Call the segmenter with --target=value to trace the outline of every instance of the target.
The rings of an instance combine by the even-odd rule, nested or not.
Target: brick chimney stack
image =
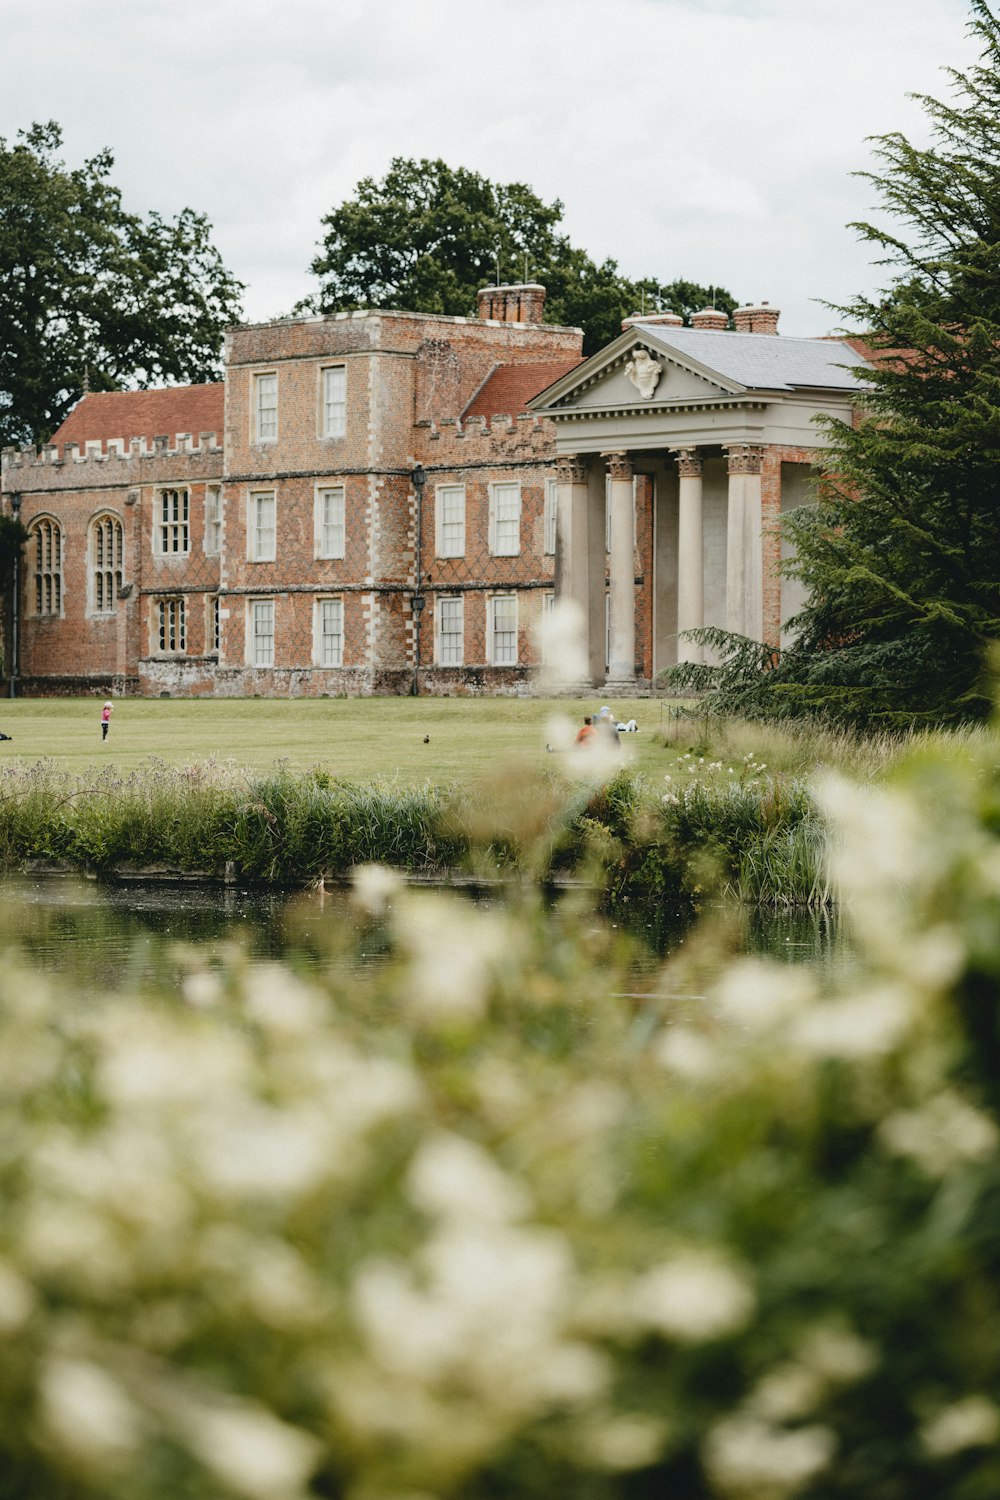
[[[623,331],[637,323],[674,327],[683,327],[683,317],[673,312],[658,312],[646,314],[635,313],[622,320],[621,326]]]
[[[705,308],[691,315],[691,326],[696,329],[723,331],[727,329],[729,321],[728,316],[724,311],[714,308]]]
[[[477,310],[479,319],[534,324],[542,324],[546,289],[542,284],[524,283],[485,287],[477,293]]]
[[[734,331],[744,333],[755,333],[769,335],[776,335],[780,311],[765,301],[757,305],[740,307],[733,312]]]

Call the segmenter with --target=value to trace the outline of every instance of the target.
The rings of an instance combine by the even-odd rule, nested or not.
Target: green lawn
[[[46,757],[73,773],[110,763],[127,772],[152,755],[178,766],[213,756],[265,770],[281,759],[298,769],[321,765],[334,774],[356,779],[383,776],[406,782],[465,780],[484,774],[496,765],[544,757],[546,742],[568,744],[583,715],[608,701],[599,694],[585,700],[453,699],[384,697],[363,699],[116,700],[108,742],[100,742],[99,699],[17,699],[0,702],[0,729],[13,738],[0,744],[0,760],[30,762]],[[641,732],[621,737],[628,758],[641,767],[661,770],[667,752],[652,743],[652,731],[665,721],[670,709],[662,699],[610,701],[620,719],[637,718]]]

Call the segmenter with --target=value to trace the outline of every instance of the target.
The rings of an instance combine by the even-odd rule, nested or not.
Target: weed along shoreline
[[[608,906],[699,903],[712,892],[749,904],[793,907],[829,904],[823,826],[806,785],[796,779],[766,778],[758,761],[747,755],[733,775],[720,775],[721,763],[698,766],[691,751],[677,755],[659,783],[638,770],[621,769],[604,780],[570,778],[561,768],[544,765],[533,775],[503,772],[484,784],[407,786],[382,780],[360,782],[282,768],[264,776],[212,760],[176,768],[154,758],[125,775],[106,765],[93,774],[68,772],[42,761],[29,766],[8,763],[0,773],[0,869],[55,876],[76,875],[110,883],[212,884],[296,888],[348,881],[358,865],[383,864],[420,883],[488,887],[516,877],[556,888],[572,883],[603,891]]]

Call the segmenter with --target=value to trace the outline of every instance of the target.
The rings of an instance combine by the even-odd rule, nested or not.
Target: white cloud
[[[503,181],[526,180],[544,199],[562,198],[569,236],[599,258],[610,254],[630,273],[688,277],[782,306],[785,333],[822,332],[836,322],[810,299],[841,300],[880,281],[845,222],[870,214],[872,189],[850,173],[872,165],[865,136],[896,129],[925,140],[927,122],[907,92],[947,93],[942,67],[972,61],[966,0],[866,0],[495,0],[287,0],[99,0],[85,7],[76,0],[4,0],[5,85],[0,102],[0,133],[9,138],[36,117],[61,121],[71,162],[110,144],[116,156],[115,177],[131,206],[171,214],[188,204],[208,214],[227,264],[248,284],[246,313],[258,319],[285,311],[313,286],[307,273],[325,212],[349,194],[360,175],[382,176],[392,156],[439,156]]]

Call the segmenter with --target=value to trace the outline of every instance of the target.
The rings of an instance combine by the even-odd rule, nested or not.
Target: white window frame
[[[218,656],[221,652],[221,595],[215,594],[206,597],[205,644],[206,654]]]
[[[63,534],[61,525],[49,515],[33,519],[29,531],[29,544],[33,547],[32,570],[34,615],[41,617],[60,617],[63,612]]]
[[[548,555],[554,555],[556,551],[558,486],[555,478],[549,476],[545,481],[543,512],[543,554]]]
[[[435,489],[435,552],[439,558],[460,558],[465,556],[466,544],[466,488],[464,484],[438,484]]]
[[[165,595],[156,597],[154,604],[153,635],[153,656],[177,656],[186,653],[186,602],[184,596],[174,595]]]
[[[314,524],[315,557],[319,559],[344,559],[346,552],[346,487],[342,485],[332,486],[317,486],[315,493]]]
[[[156,554],[163,557],[188,556],[190,551],[190,491],[186,486],[159,488],[156,493],[153,541]]]
[[[222,547],[222,492],[221,485],[205,485],[203,550],[206,556],[220,556]]]
[[[247,649],[248,665],[254,668],[266,669],[273,668],[275,656],[275,599],[250,599],[247,606]]]
[[[505,667],[518,665],[518,601],[516,593],[505,593],[488,597],[487,663],[492,666]],[[506,616],[508,622],[500,628],[501,616]]]
[[[316,601],[314,621],[315,636],[314,641],[314,660],[316,665],[322,668],[338,668],[344,665],[344,627],[345,615],[343,598],[338,597],[321,598]],[[331,624],[339,627],[331,630]]]
[[[248,560],[257,563],[276,561],[276,494],[274,490],[250,491],[248,498],[247,524]],[[264,524],[268,503],[270,507],[270,524]]]
[[[435,661],[439,667],[454,667],[464,665],[464,595],[439,595],[436,600],[435,617]]]
[[[322,367],[320,374],[320,435],[324,438],[341,438],[346,436],[346,365]]]
[[[117,613],[118,595],[123,581],[124,532],[121,519],[112,512],[105,512],[93,518],[89,530],[89,586],[90,610],[93,615],[108,616]]]
[[[521,487],[519,482],[503,481],[489,484],[489,552],[495,556],[516,556],[520,554]]]
[[[253,406],[254,438],[257,443],[268,443],[278,441],[278,378],[276,370],[256,373],[253,378],[253,387],[254,399]]]

